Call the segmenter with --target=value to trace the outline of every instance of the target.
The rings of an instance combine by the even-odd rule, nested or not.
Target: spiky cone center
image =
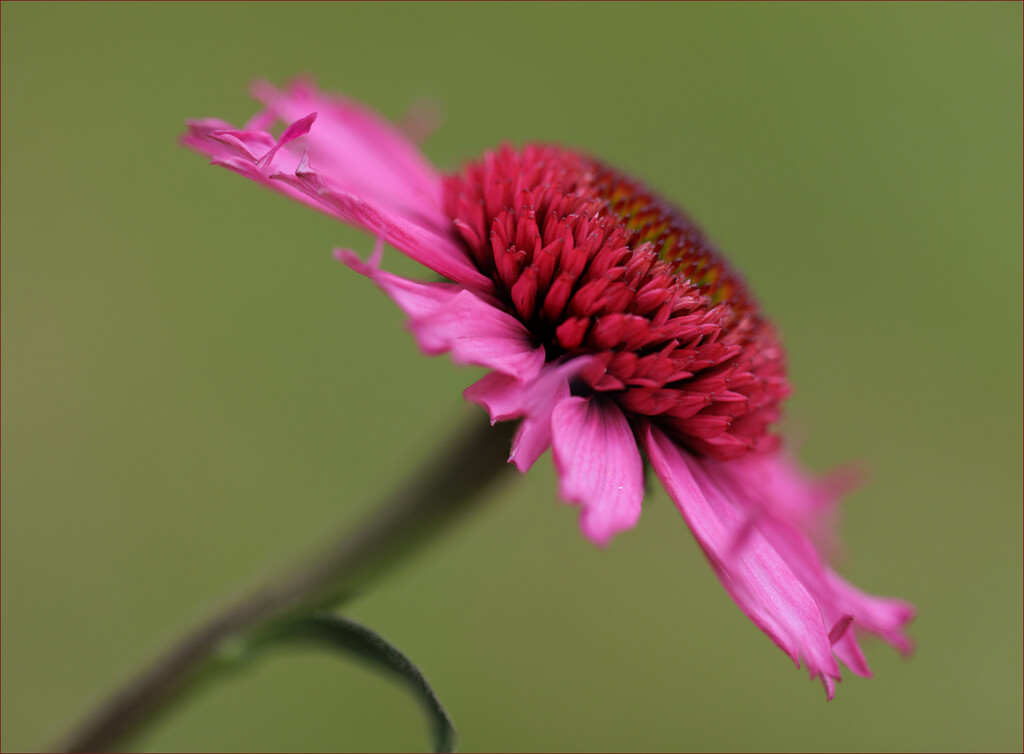
[[[783,349],[743,282],[682,212],[659,199],[641,184],[584,155],[553,146],[533,145],[517,150],[503,146],[445,180],[445,206],[478,269],[493,279],[498,297],[544,347],[548,361],[590,356],[572,389],[579,394],[599,394],[616,402],[627,416],[647,418],[693,452],[724,460],[775,446],[776,437],[768,431],[788,390]]]

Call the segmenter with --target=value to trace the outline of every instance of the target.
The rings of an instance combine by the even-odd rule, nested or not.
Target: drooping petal
[[[862,648],[856,638],[854,630],[853,632],[848,625],[846,630],[837,640],[833,640],[833,652],[840,661],[856,675],[867,678],[873,677]]]
[[[741,609],[798,664],[803,658],[812,677],[820,677],[831,699],[840,672],[831,650],[827,627],[818,604],[805,586],[757,526],[751,527],[745,511],[720,488],[694,459],[659,430],[649,426],[644,431],[644,444],[650,461],[726,589]]]
[[[838,501],[846,494],[858,486],[864,473],[852,465],[841,468],[822,477],[813,477],[804,472],[786,452],[754,453],[733,461],[723,462],[708,458],[701,461],[706,471],[717,478],[727,478],[735,490],[738,498],[774,517],[783,520],[807,533],[816,544],[830,552],[836,548],[835,535]]]
[[[523,417],[513,441],[509,461],[514,462],[520,471],[526,472],[552,443],[552,415],[556,405],[570,395],[569,381],[586,366],[590,357],[581,357],[564,363],[545,365],[538,377],[532,381],[524,383],[510,376],[494,372],[487,375],[464,391],[466,399],[483,406],[489,411],[492,423]]]
[[[703,459],[693,461],[734,504],[735,508],[747,521],[744,536],[754,529],[768,541],[816,601],[830,632],[837,656],[858,675],[871,675],[857,638],[862,631],[876,634],[902,652],[909,652],[912,644],[902,631],[915,614],[913,608],[903,601],[869,595],[852,586],[828,567],[808,533],[819,528],[813,514],[831,510],[836,503],[829,493],[838,484],[827,480],[823,482],[806,477],[780,452],[726,463]]]
[[[878,636],[905,654],[913,652],[913,643],[904,633],[905,626],[915,617],[916,611],[913,605],[905,601],[893,598],[870,595],[856,588],[833,571],[828,570],[826,576],[828,584],[837,603],[854,616],[853,628],[863,630]]]
[[[598,545],[606,545],[617,532],[634,527],[639,517],[644,490],[642,460],[629,422],[617,406],[600,398],[569,397],[556,404],[552,417],[552,435],[554,462],[559,475],[560,495],[564,500],[581,505],[580,525],[584,534]]]

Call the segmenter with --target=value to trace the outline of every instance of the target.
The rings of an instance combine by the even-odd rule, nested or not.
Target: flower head
[[[639,183],[585,154],[549,145],[498,148],[452,175],[442,176],[398,129],[363,107],[299,81],[283,92],[261,83],[254,90],[266,107],[241,130],[216,119],[191,122],[183,142],[224,166],[376,235],[378,246],[367,262],[348,249],[336,252],[339,260],[375,281],[402,309],[422,351],[491,370],[464,394],[488,410],[493,421],[520,420],[509,460],[524,472],[551,446],[562,498],[581,507],[580,526],[587,537],[601,545],[637,522],[642,507],[644,457],[663,483],[729,594],[754,623],[833,695],[841,661],[857,675],[871,675],[857,637],[872,632],[903,651],[911,649],[903,630],[914,611],[906,602],[861,593],[830,569],[813,543],[844,487],[837,479],[810,480],[780,451],[771,427],[788,392],[783,349],[744,283],[687,217]],[[418,281],[391,274],[379,266],[385,241],[444,278],[444,282]],[[284,128],[277,138],[268,130],[278,124]]]

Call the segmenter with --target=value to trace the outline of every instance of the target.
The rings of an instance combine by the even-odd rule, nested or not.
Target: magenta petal
[[[279,139],[275,140],[268,132],[260,130],[239,130],[229,129],[212,131],[207,134],[209,138],[221,143],[256,164],[256,169],[264,173],[269,169],[274,157],[280,149],[308,132],[316,117],[316,113],[311,113],[290,124]]]
[[[482,291],[490,291],[493,287],[492,281],[480,273],[457,244],[450,238],[409,218],[391,214],[356,195],[333,188],[321,173],[311,167],[306,153],[293,174],[275,173],[271,177],[301,192],[318,203],[321,208],[345,221],[378,235],[416,261],[450,279],[473,287]]]
[[[217,132],[230,132],[234,127],[229,122],[214,118],[205,118],[203,119],[191,119],[186,121],[187,132],[181,136],[182,144],[194,150],[212,157],[223,151],[222,145],[210,138],[210,134]],[[268,135],[271,147],[274,140]]]
[[[495,372],[490,373],[464,391],[466,399],[485,407],[490,414],[492,423],[524,416],[514,439],[509,459],[522,472],[528,471],[539,457],[550,447],[552,439],[552,414],[556,405],[570,395],[569,381],[589,362],[589,357],[582,357],[565,363],[545,365],[537,378],[525,384],[514,378]]]
[[[526,473],[551,444],[551,414],[557,402],[570,394],[567,381],[551,380],[551,369],[546,368],[537,379],[525,385],[515,378],[496,372],[490,373],[463,391],[465,399],[486,407],[493,423],[519,417],[524,417],[516,432],[508,460],[515,463],[518,470]]]
[[[254,130],[236,130],[228,123],[215,118],[187,121],[188,132],[180,138],[184,145],[209,156],[214,165],[222,166],[273,190],[321,211],[326,211],[321,203],[303,191],[276,180],[271,180],[269,171],[272,166],[259,163],[279,143],[271,134]],[[295,154],[292,164],[297,165],[300,158]]]
[[[535,343],[530,333],[519,320],[467,290],[462,290],[434,312],[424,317],[413,319],[410,325],[425,352],[435,354],[450,351],[456,363],[488,367],[525,382],[533,379],[540,372],[545,360],[545,349]]]
[[[275,141],[269,133],[256,131],[242,131],[230,129],[213,131],[209,133],[209,138],[220,143],[240,155],[254,162],[258,162],[264,154],[275,149]]]
[[[779,453],[751,454],[733,461],[723,462],[712,459],[702,459],[701,464],[709,474],[716,478],[728,478],[737,498],[746,501],[750,506],[803,531],[818,545],[832,551],[835,547],[836,502],[845,494],[857,486],[862,473],[851,467],[842,469],[820,478],[809,477],[786,453]]]
[[[836,657],[847,667],[858,676],[870,678],[872,674],[865,656],[852,628],[852,622],[851,627],[847,629],[843,636],[833,643],[833,651]]]
[[[295,121],[288,126],[271,150],[261,157],[258,165],[261,170],[265,170],[269,168],[275,155],[279,150],[299,137],[307,134],[316,118],[318,113],[313,112],[300,119]]]
[[[379,269],[380,244],[369,263],[365,263],[351,250],[336,250],[335,256],[350,267],[374,280],[410,317],[409,326],[423,351],[431,356],[450,351],[456,363],[488,367],[522,382],[532,381],[544,365],[545,353],[543,347],[535,344],[526,328],[516,319],[465,289],[450,283],[427,283],[410,280]]]
[[[854,616],[853,627],[877,635],[903,653],[908,654],[913,651],[913,643],[904,633],[905,626],[915,617],[916,611],[913,605],[902,600],[886,597],[881,597],[868,594],[850,584],[832,570],[826,572],[826,581],[837,604]]]
[[[527,394],[537,381],[525,385],[520,380],[499,372],[491,372],[464,390],[463,394],[466,399],[487,409],[490,416],[492,425],[500,421],[505,421],[523,416],[526,412]],[[563,397],[569,396],[567,390]]]
[[[559,475],[561,498],[582,506],[580,523],[583,533],[597,545],[606,545],[617,532],[634,527],[639,517],[644,490],[642,460],[630,425],[622,411],[613,403],[597,398],[569,397],[558,403],[552,416],[554,462]]]
[[[297,80],[281,91],[266,82],[255,82],[252,92],[280,122],[289,123],[312,111],[319,113],[317,125],[308,143],[318,165],[335,180],[337,186],[390,209],[422,214],[434,221],[438,230],[449,227],[449,219],[442,209],[440,176],[411,140],[397,127],[366,106],[338,95],[321,92],[309,81]]]
[[[374,254],[368,262],[363,262],[354,251],[341,249],[335,250],[335,257],[356,271],[370,278],[412,319],[419,319],[435,313],[445,304],[452,300],[463,289],[454,283],[432,282],[424,283],[405,278],[383,270],[379,266],[382,243],[379,240]]]
[[[657,429],[648,426],[644,440],[649,460],[673,499],[726,589],[741,609],[797,663],[803,658],[811,674],[822,679],[830,698],[840,673],[831,649],[828,633],[821,611],[811,594],[757,527],[750,529],[745,511],[721,490],[693,458]]]
[[[747,526],[757,531],[769,542],[815,600],[830,631],[845,621],[848,625],[833,638],[835,653],[857,675],[871,675],[858,642],[858,635],[867,632],[876,634],[901,651],[909,653],[912,644],[902,631],[915,614],[912,606],[900,600],[869,595],[852,586],[828,568],[809,535],[821,531],[821,515],[830,513],[835,501],[828,496],[837,488],[834,482],[809,479],[780,453],[741,459],[726,463],[703,459],[690,464],[702,468],[715,485],[747,518]]]
[[[267,110],[251,118],[247,129],[236,129],[226,122],[211,119],[192,121],[182,141],[187,146],[209,155],[213,162],[382,237],[415,260],[447,278],[486,293],[493,290],[493,281],[479,272],[453,236],[453,225],[443,208],[441,176],[398,129],[363,106],[340,98],[322,94],[306,82],[296,82],[283,92],[264,84],[256,84],[256,93],[266,104]],[[268,130],[278,122],[286,125],[280,138],[274,138]]]
[[[335,257],[375,282],[390,296],[409,317],[409,326],[422,350],[431,356],[450,351],[456,363],[488,367],[519,381],[530,381],[539,373],[544,363],[544,348],[534,344],[529,333],[518,320],[466,290],[452,283],[427,283],[411,280],[379,269],[380,243],[373,257],[367,264],[350,250],[335,250]]]

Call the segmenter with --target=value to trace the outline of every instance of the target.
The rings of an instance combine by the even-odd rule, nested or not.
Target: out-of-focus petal
[[[692,460],[690,465],[703,469],[706,475],[746,520],[741,539],[756,531],[768,541],[816,601],[830,633],[840,624],[844,629],[833,640],[837,656],[858,675],[871,675],[858,642],[858,634],[869,632],[877,635],[901,651],[908,652],[912,645],[902,631],[915,614],[908,602],[869,595],[850,585],[827,566],[805,529],[808,520],[797,513],[832,509],[836,501],[829,497],[832,484],[805,477],[781,452],[726,463],[706,459]]]
[[[421,221],[444,234],[452,225],[443,210],[441,180],[436,170],[423,156],[415,144],[394,125],[361,104],[338,95],[320,92],[310,81],[299,79],[281,90],[264,81],[253,84],[253,93],[267,108],[266,113],[282,123],[290,123],[311,112],[318,113],[317,125],[306,140],[306,147],[314,156],[314,163],[328,176],[336,189],[357,195],[389,212]]]
[[[435,282],[419,282],[385,271],[379,267],[383,243],[379,238],[373,255],[365,263],[354,251],[346,249],[336,249],[334,253],[335,257],[354,270],[370,278],[413,320],[426,317],[438,311],[442,306],[450,301],[463,289],[455,283]]]
[[[321,94],[301,81],[282,93],[263,83],[255,87],[268,109],[251,120],[247,129],[236,129],[226,122],[212,119],[190,121],[182,143],[210,156],[213,162],[382,237],[421,264],[450,279],[485,292],[493,290],[493,281],[478,271],[461,246],[454,239],[452,222],[443,211],[440,176],[400,131],[365,108],[345,100]],[[276,139],[267,129],[277,121],[285,125],[282,135]]]
[[[581,505],[580,525],[584,534],[598,545],[606,545],[617,532],[634,527],[639,517],[644,490],[642,460],[629,422],[617,406],[600,398],[569,397],[558,403],[552,415],[552,435],[554,462],[559,474],[560,494],[563,500]]]
[[[408,324],[422,350],[429,355],[451,352],[454,362],[492,368],[521,382],[532,381],[540,372],[545,360],[544,348],[537,345],[522,323],[490,302],[455,284],[419,282],[386,272],[379,267],[380,243],[369,262],[364,262],[352,250],[335,250],[335,256],[350,267],[374,280],[399,306],[409,317]]]
[[[248,160],[256,163],[255,167],[262,173],[267,173],[278,151],[299,137],[307,133],[318,115],[314,112],[290,124],[277,140],[265,131],[227,129],[210,131],[207,135],[210,139],[219,142]]]
[[[324,211],[320,203],[302,191],[270,178],[271,163],[260,167],[260,161],[273,150],[277,154],[277,140],[269,133],[250,130],[236,130],[230,123],[217,119],[208,118],[186,121],[187,131],[181,138],[182,144],[210,157],[213,164],[226,168],[311,207]],[[298,165],[297,156],[292,164]]]
[[[486,291],[493,290],[493,282],[478,271],[458,245],[449,237],[439,234],[432,229],[400,215],[393,215],[355,195],[334,189],[320,172],[310,166],[308,154],[304,154],[293,174],[278,172],[271,177],[299,191],[320,204],[323,209],[347,222],[374,233],[419,263],[452,280]]]
[[[545,348],[536,344],[532,336],[519,320],[478,297],[468,290],[463,290],[430,315],[412,320],[409,324],[425,352],[435,354],[450,351],[455,362],[462,364],[471,364],[490,368],[524,381],[533,380],[539,373],[545,361]]]
[[[903,632],[906,626],[916,615],[916,609],[908,602],[893,598],[870,595],[858,589],[830,569],[826,575],[827,581],[837,603],[854,616],[853,626],[854,630],[863,630],[878,636],[905,654],[913,652],[913,643]]]
[[[670,494],[727,591],[742,610],[798,664],[803,658],[812,677],[820,677],[830,699],[840,672],[831,649],[827,628],[818,604],[802,582],[757,526],[751,527],[746,511],[719,488],[695,460],[656,428],[647,427],[644,434],[645,449],[652,466]]]
[[[496,372],[490,373],[464,391],[466,399],[484,406],[489,412],[493,422],[523,417],[514,439],[509,459],[522,472],[528,471],[539,457],[550,447],[552,439],[552,414],[556,405],[570,395],[569,381],[589,362],[589,357],[582,357],[563,363],[545,365],[538,377],[530,382],[524,383],[512,377]]]
[[[804,472],[786,452],[752,453],[728,463],[709,458],[702,459],[701,463],[709,474],[717,478],[728,478],[738,497],[767,514],[783,520],[807,533],[818,546],[830,552],[836,550],[835,531],[838,517],[837,504],[841,498],[859,485],[865,472],[851,465],[837,470],[822,477],[814,477]]]

